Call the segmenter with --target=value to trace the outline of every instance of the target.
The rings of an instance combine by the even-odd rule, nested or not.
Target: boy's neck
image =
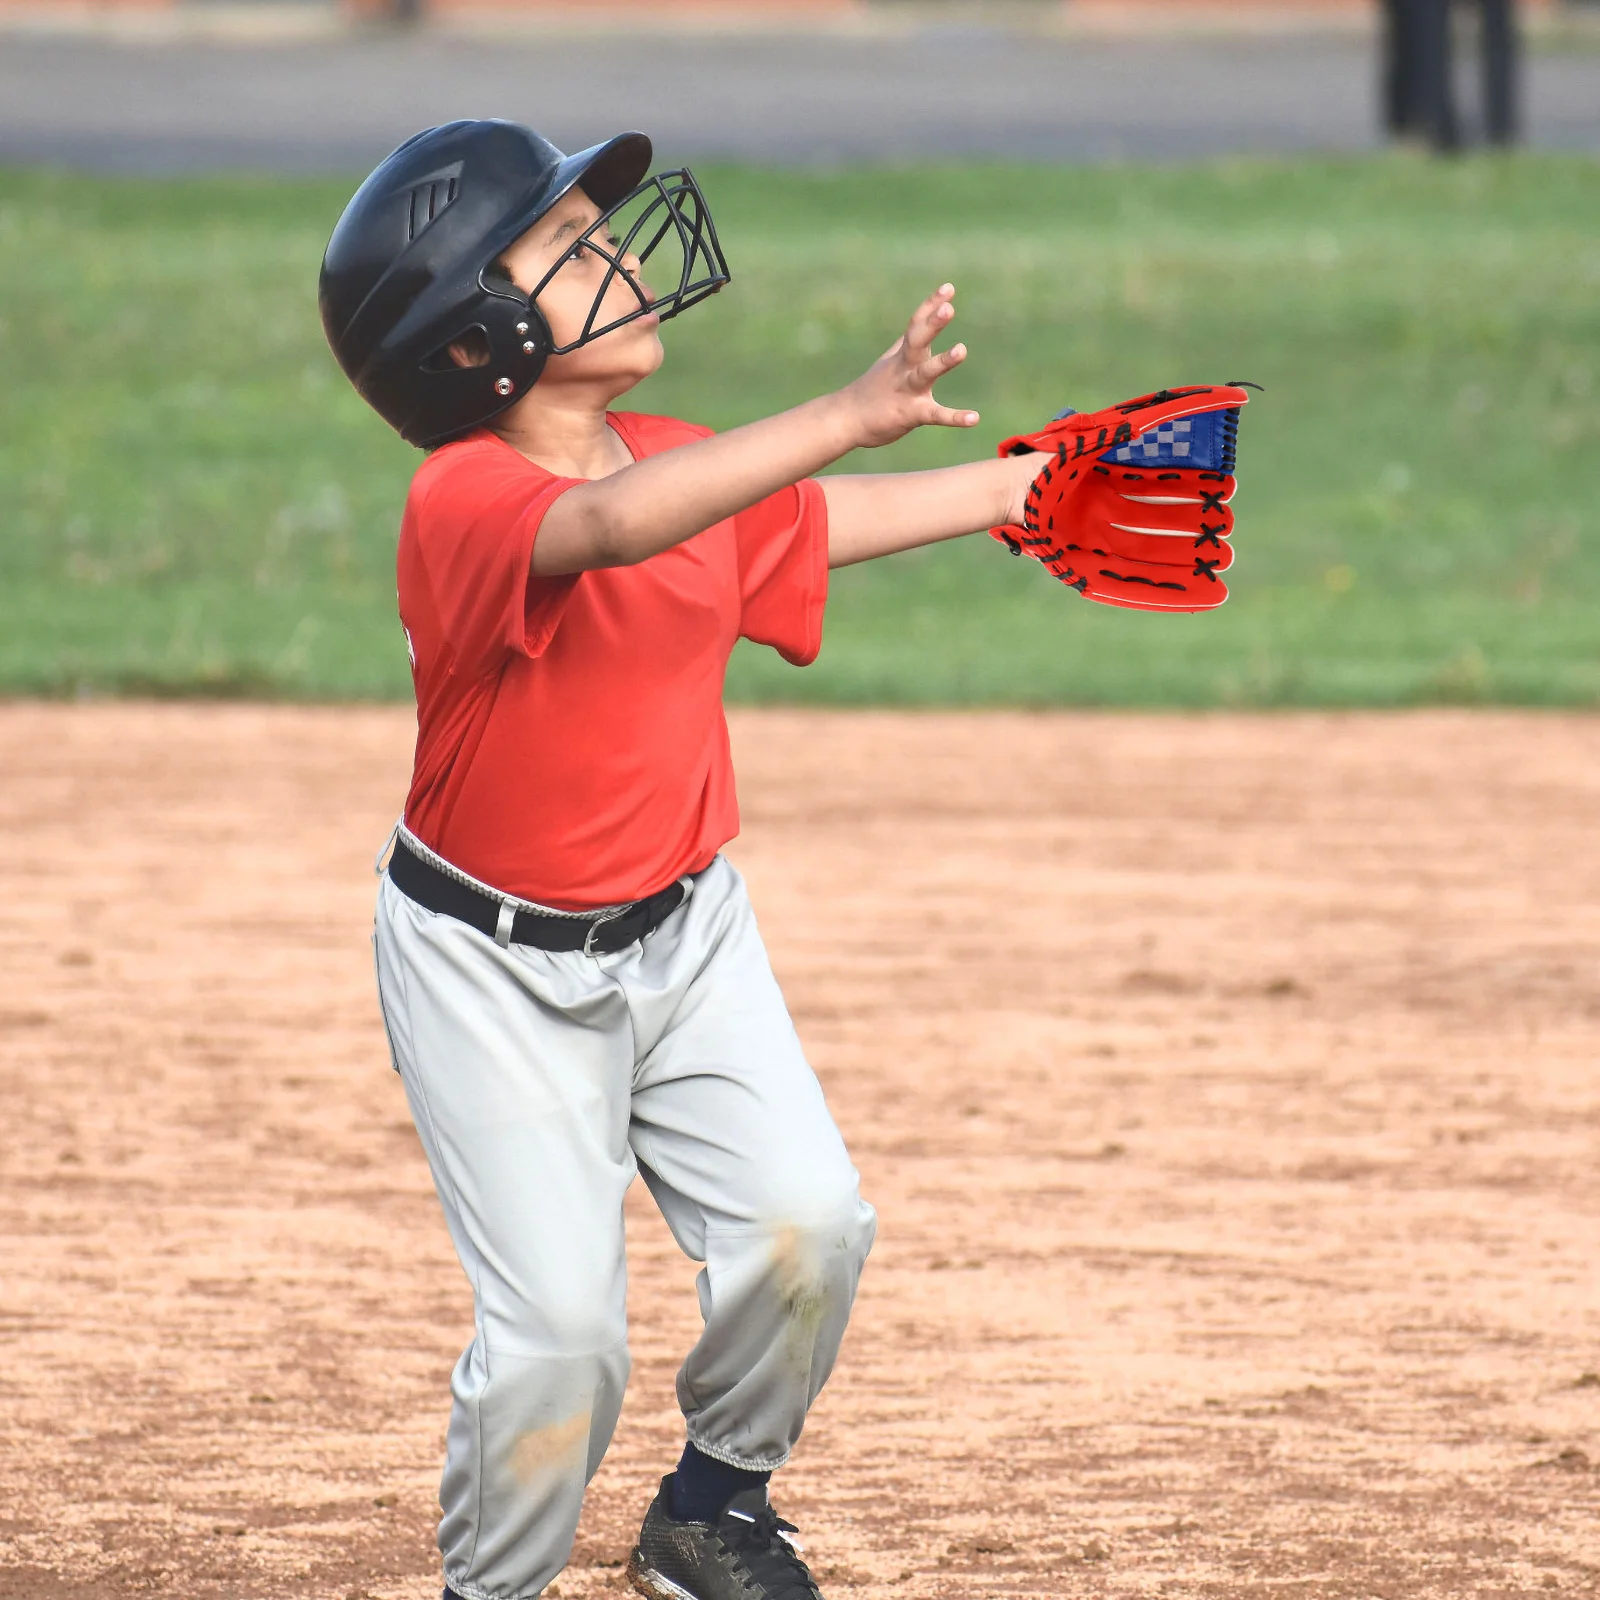
[[[607,421],[608,397],[594,393],[568,394],[554,388],[542,392],[535,387],[524,399],[493,420],[490,426],[504,440],[535,463],[558,476],[591,479],[604,477],[632,463],[631,453]]]

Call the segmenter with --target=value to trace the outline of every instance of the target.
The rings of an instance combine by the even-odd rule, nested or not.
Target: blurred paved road
[[[249,168],[288,172],[363,171],[418,126],[460,115],[503,115],[533,123],[569,149],[629,125],[651,132],[664,156],[810,163],[967,155],[1079,160],[1170,159],[1249,151],[1360,150],[1376,143],[1372,45],[1358,38],[1325,36],[1167,41],[1037,38],[972,28],[923,31],[910,37],[698,36],[478,39],[429,32],[269,44],[0,36],[0,163],[48,162],[130,173]],[[1600,52],[1536,57],[1530,62],[1529,132],[1535,146],[1600,151]]]

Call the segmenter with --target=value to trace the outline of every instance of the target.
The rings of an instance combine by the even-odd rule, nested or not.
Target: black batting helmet
[[[326,248],[319,283],[321,317],[330,348],[357,390],[407,441],[427,448],[482,424],[514,402],[537,381],[549,355],[564,353],[650,311],[665,320],[723,286],[730,277],[702,194],[684,169],[645,179],[653,148],[646,135],[628,132],[569,157],[526,126],[491,119],[455,122],[426,130],[401,145],[368,177],[346,207]],[[494,269],[501,253],[574,187],[581,187],[603,214],[528,293]],[[579,338],[558,348],[535,302],[539,291],[570,256],[586,248],[611,263]],[[643,261],[668,238],[682,250],[680,279],[673,289],[650,300],[622,264],[630,251]],[[639,301],[634,311],[596,328],[601,300],[618,276]],[[448,345],[475,332],[487,343],[488,364],[459,368],[448,356]],[[619,246],[607,244],[607,223],[633,202],[641,202]]]

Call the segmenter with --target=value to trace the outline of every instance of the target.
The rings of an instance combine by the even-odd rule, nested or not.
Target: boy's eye
[[[608,232],[598,240],[582,239],[572,247],[570,254],[572,260],[586,264],[590,262],[599,263],[604,262],[606,258],[601,252],[601,247],[614,254],[619,250],[621,241],[615,234]]]

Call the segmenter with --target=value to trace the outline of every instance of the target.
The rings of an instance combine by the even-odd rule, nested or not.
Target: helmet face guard
[[[649,314],[666,321],[720,290],[731,278],[704,195],[688,169],[676,169],[653,175],[601,214],[546,272],[525,298],[530,311],[537,311],[537,298],[568,263],[588,253],[606,261],[607,269],[578,336],[563,346],[549,340],[546,355],[565,355]],[[643,269],[658,255],[676,284],[652,296],[624,262],[632,255]],[[632,310],[597,326],[604,302],[613,283],[620,280],[638,302]],[[613,223],[621,221],[620,235],[613,246]],[[486,278],[483,285],[491,292],[504,292]]]

